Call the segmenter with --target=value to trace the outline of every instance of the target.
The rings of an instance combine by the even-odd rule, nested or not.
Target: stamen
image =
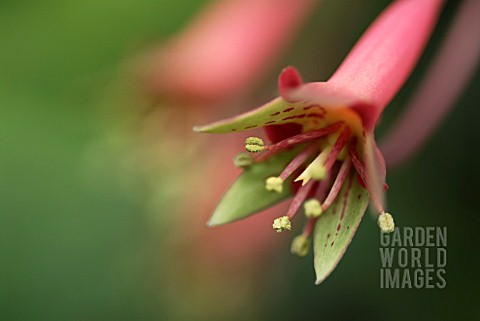
[[[283,189],[283,184],[284,180],[282,178],[278,177],[270,177],[266,179],[266,185],[265,187],[267,191],[274,191],[278,193],[282,193]]]
[[[325,167],[327,171],[329,171],[337,159],[341,152],[343,148],[346,144],[350,136],[351,131],[350,131],[349,127],[345,127],[341,134],[340,134],[336,140],[326,161],[325,162],[324,167]]]
[[[311,145],[299,153],[287,166],[280,175],[279,177],[284,180],[285,180],[299,167],[317,150],[317,146],[315,144],[311,144]]]
[[[395,226],[393,218],[391,214],[384,212],[383,212],[379,215],[378,220],[378,224],[380,228],[383,233],[390,233],[394,231]]]
[[[322,137],[335,132],[343,126],[343,122],[338,122],[334,124],[315,131],[311,131],[309,132],[296,135],[269,146],[265,146],[264,149],[270,151],[280,151],[295,145],[309,141]]]
[[[272,226],[277,232],[278,233],[279,233],[285,230],[291,230],[291,222],[288,216],[281,216],[283,217],[276,218],[273,223]]]
[[[347,148],[344,146],[341,151],[337,158],[339,161],[343,161],[347,158],[348,154]]]
[[[357,153],[356,148],[356,140],[352,140],[348,145],[348,151],[352,161],[352,163],[360,177],[362,181],[365,186],[364,187],[368,189],[367,183],[368,184],[366,177],[366,172],[365,168],[363,164],[360,160]],[[376,196],[371,193],[370,194],[370,198],[374,208],[376,209],[379,214],[380,212],[380,214],[385,212],[383,206]]]
[[[326,178],[323,180],[319,182],[319,185],[316,192],[315,198],[321,202],[325,200],[328,190],[331,184],[331,177],[330,173],[328,173]]]
[[[303,257],[307,255],[310,249],[310,236],[312,235],[315,225],[317,221],[317,218],[310,218],[307,222],[303,230],[302,234],[294,238],[291,244],[291,253],[300,257]]]
[[[290,251],[291,253],[300,257],[304,257],[309,253],[310,247],[310,241],[308,237],[306,237],[302,234],[295,237],[292,241]]]
[[[248,137],[245,141],[245,149],[249,152],[253,153],[257,153],[263,151],[265,148],[263,140],[257,137]]]
[[[344,182],[350,171],[351,165],[351,163],[350,158],[347,158],[342,164],[340,169],[330,191],[322,205],[322,210],[325,211],[329,208],[334,201],[338,195]]]
[[[244,152],[237,154],[233,159],[234,165],[238,168],[246,168],[250,166],[254,163],[254,160],[251,154],[249,153]]]
[[[281,232],[285,230],[291,230],[291,221],[304,201],[308,195],[314,184],[313,182],[299,188],[291,203],[286,215],[275,219],[272,226],[277,232]]]
[[[271,177],[267,178],[266,183],[266,190],[271,191],[275,191],[279,193],[283,192],[283,182],[299,167],[317,150],[317,146],[315,144],[311,144],[311,145],[299,153],[287,166],[280,175],[279,177]]]
[[[319,218],[311,218],[310,220],[309,218],[303,230],[302,235],[306,237],[307,238],[311,236],[313,232],[315,225],[318,219]]]
[[[306,185],[300,187],[293,199],[288,210],[286,215],[291,219],[293,218],[308,195],[310,191],[314,185],[314,182],[311,182]]]
[[[366,184],[366,176],[365,169],[363,165],[358,156],[356,149],[356,139],[353,139],[348,145],[348,152],[351,158],[352,163],[364,184]]]
[[[312,198],[312,199],[307,200],[304,204],[304,208],[305,216],[308,218],[312,218],[319,217],[322,213],[322,207],[320,203],[317,199]]]

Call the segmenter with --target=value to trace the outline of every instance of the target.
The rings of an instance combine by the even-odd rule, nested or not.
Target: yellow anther
[[[304,208],[305,216],[309,218],[314,218],[319,217],[322,213],[322,208],[320,202],[316,199],[309,199],[303,204]]]
[[[281,193],[283,190],[283,179],[282,179],[279,177],[270,177],[266,179],[265,183],[265,187],[267,191],[274,191],[278,193]]]
[[[304,257],[305,256],[309,253],[310,247],[310,242],[308,238],[303,235],[299,235],[293,239],[291,245],[291,250],[290,248],[291,253],[300,257]]]
[[[281,216],[283,217],[276,218],[273,223],[272,225],[273,229],[274,229],[279,233],[286,230],[291,230],[291,222],[288,216]]]
[[[390,233],[394,231],[395,226],[394,221],[392,215],[391,215],[388,213],[382,212],[378,218],[378,224],[380,228],[383,233]]]
[[[257,137],[248,137],[245,142],[245,148],[248,152],[255,153],[260,152],[264,150],[264,144],[263,140]]]
[[[239,168],[246,168],[250,166],[254,163],[254,160],[251,154],[244,152],[237,154],[233,159],[234,165]]]

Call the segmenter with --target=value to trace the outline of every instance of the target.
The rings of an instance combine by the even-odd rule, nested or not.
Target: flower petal
[[[303,101],[315,104],[320,104],[326,108],[342,107],[355,105],[360,103],[364,103],[364,99],[350,94],[347,88],[340,87],[327,82],[310,82],[296,87],[292,87],[287,90],[286,91],[283,96],[289,101]]]
[[[279,77],[278,82],[279,91],[281,96],[287,100],[292,101],[287,98],[289,93],[303,84],[303,81],[301,76],[297,69],[291,66],[290,66],[283,69]]]
[[[265,189],[265,179],[272,176],[278,176],[299,151],[297,147],[295,149],[273,155],[264,161],[255,164],[244,170],[223,197],[217,206],[208,223],[209,226],[220,225],[241,219],[260,211],[277,203],[291,196],[292,192],[290,187],[292,178],[285,180],[282,193],[270,192]]]
[[[330,274],[333,271],[344,254],[354,235],[367,208],[369,196],[367,191],[360,186],[354,174],[350,174],[348,178],[346,179],[340,192],[336,199],[326,212],[321,215],[317,222],[314,233],[314,264],[316,275],[316,284],[322,283]]]

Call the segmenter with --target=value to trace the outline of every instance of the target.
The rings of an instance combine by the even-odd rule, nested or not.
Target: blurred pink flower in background
[[[246,90],[254,88],[272,67],[289,44],[317,0],[224,0],[211,2],[182,33],[163,46],[158,52],[153,54],[154,64],[150,66],[147,76],[148,84],[155,91],[185,101],[217,101],[243,94]]]
[[[480,12],[480,0],[464,0],[461,5],[430,68],[406,108],[387,134],[381,141],[381,148],[389,166],[396,166],[404,162],[417,152],[421,147],[435,131],[466,87],[473,76],[478,66],[480,54],[480,20],[478,16]]]
[[[245,100],[249,93],[263,78],[283,53],[317,0],[225,0],[213,2],[203,11],[178,36],[147,55],[147,63],[142,63],[141,78],[149,95],[154,97],[155,103],[142,122],[142,150],[147,154],[140,159],[150,163],[147,175],[152,185],[169,186],[169,193],[176,191],[174,196],[169,196],[169,209],[155,207],[157,195],[152,193],[153,215],[169,215],[168,230],[153,238],[151,274],[158,288],[171,294],[165,299],[172,318],[187,317],[192,311],[205,317],[219,319],[234,312],[239,315],[255,315],[255,294],[267,280],[261,272],[275,238],[269,231],[268,224],[275,213],[222,228],[211,230],[205,224],[209,214],[225,189],[234,179],[237,173],[230,169],[237,145],[214,139],[199,139],[190,131],[196,121],[209,118],[235,106],[235,101]],[[240,143],[244,138],[237,134],[233,139]],[[221,301],[222,305],[214,306],[210,303]],[[232,293],[229,298],[223,298],[224,293]],[[246,305],[250,306],[249,310],[240,309]],[[152,233],[158,234],[154,225]],[[212,143],[218,147],[211,150]],[[166,269],[169,273],[159,272]],[[151,175],[157,171],[160,175]]]

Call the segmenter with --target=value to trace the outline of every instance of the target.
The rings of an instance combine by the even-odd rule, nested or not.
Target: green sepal
[[[269,177],[274,176],[278,176],[299,151],[299,147],[291,150],[278,153],[269,157],[267,160],[254,164],[244,170],[224,195],[215,209],[210,219],[207,224],[210,226],[220,225],[235,221],[249,216],[273,205],[291,196],[292,195],[291,184],[292,176],[283,183],[283,191],[280,193],[265,190],[265,180]]]
[[[300,107],[304,104],[291,104],[280,97],[271,101],[260,107],[240,115],[203,126],[194,127],[194,131],[209,133],[220,133],[239,132],[245,130],[271,125],[275,125],[292,122],[295,115],[302,113],[302,109]]]
[[[345,181],[342,188],[333,204],[321,215],[316,224],[313,237],[314,247],[314,264],[316,276],[316,284],[319,284],[325,280],[335,268],[343,256],[353,237],[368,206],[369,196],[368,192],[358,183],[356,174],[350,174]]]

